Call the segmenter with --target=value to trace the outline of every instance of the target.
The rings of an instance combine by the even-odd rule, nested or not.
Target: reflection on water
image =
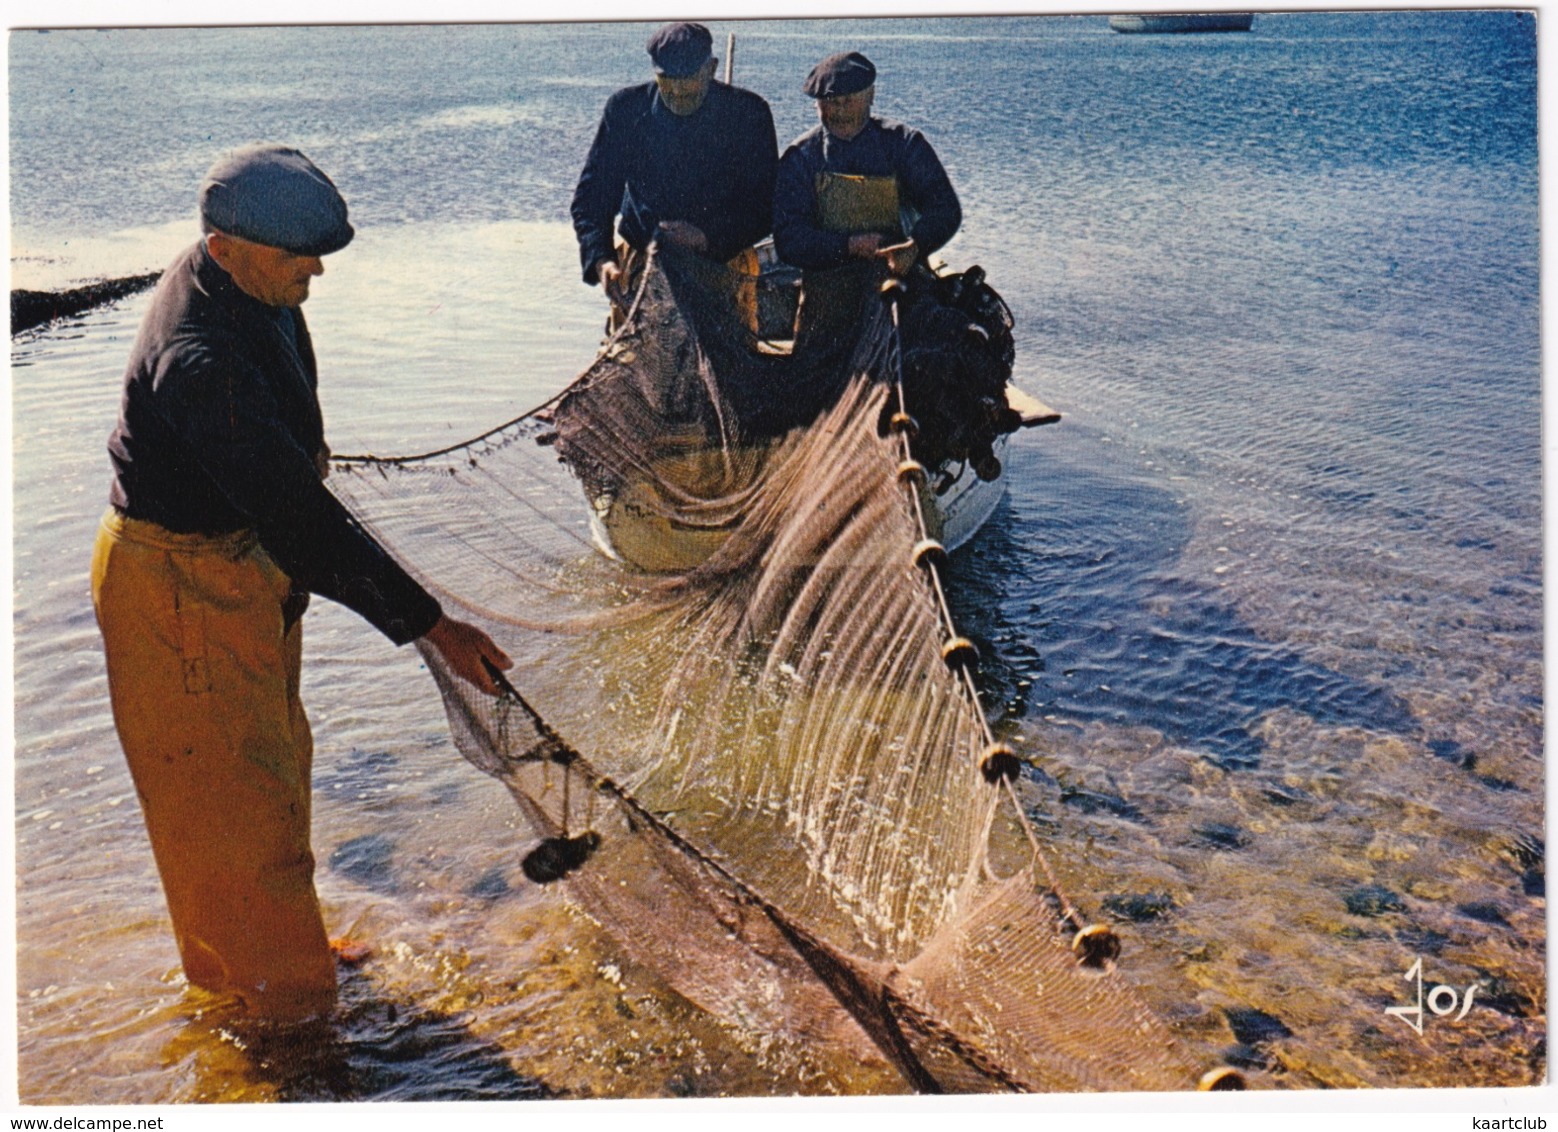
[[[1291,595],[1218,584],[1227,549],[1198,550],[1183,496],[1143,483],[1116,462],[1095,463],[1074,431],[1012,462],[1030,485],[954,564],[957,611],[967,628],[991,642],[990,690],[1016,740],[1035,760],[1030,815],[1050,836],[1063,877],[1091,913],[1120,924],[1128,939],[1125,967],[1158,1007],[1216,1056],[1284,1086],[1466,1085],[1539,1081],[1545,1070],[1544,914],[1541,829],[1540,683],[1525,681],[1520,712],[1505,712],[1498,696],[1474,697],[1472,682],[1507,681],[1511,639],[1536,647],[1538,622],[1506,606],[1504,636],[1489,641],[1473,615],[1395,648],[1379,648],[1399,612],[1362,578],[1330,591],[1329,624],[1355,636],[1341,648],[1300,648],[1302,623],[1277,631],[1264,612]],[[1412,1001],[1407,969],[1421,956],[1429,985],[1476,986],[1475,1006],[1454,1022],[1429,1015],[1425,1042],[1384,1008]],[[1466,660],[1458,694],[1438,658],[1453,641]],[[1423,578],[1401,603],[1431,609],[1433,582]],[[1352,675],[1362,641],[1373,645],[1374,675]],[[1331,581],[1318,571],[1287,584],[1322,587]],[[1454,720],[1438,706],[1453,696],[1463,706]],[[1451,734],[1480,734],[1474,746]]]
[[[1019,466],[1029,479],[1047,484],[1042,525],[1025,523],[1009,505],[954,568],[962,623],[989,641],[994,662],[986,671],[994,704],[1004,697],[1013,720],[1030,714],[1067,721],[1074,728],[1089,722],[1135,721],[1227,767],[1248,769],[1260,765],[1264,747],[1256,725],[1265,714],[1285,705],[1322,723],[1409,734],[1418,728],[1405,703],[1384,684],[1325,669],[1290,646],[1262,639],[1221,592],[1177,570],[1192,534],[1184,500],[1150,482],[1134,482],[1071,452],[1054,454],[1065,439],[1045,437]],[[1031,594],[1029,605],[987,600],[1002,594]],[[1042,553],[1024,552],[1024,546],[1042,545]]]
[[[345,979],[338,1014],[330,1023],[267,1027],[215,1004],[191,1010],[160,1053],[164,1064],[178,1066],[187,1088],[169,1100],[217,1103],[262,1099],[281,1101],[381,1101],[534,1099],[548,1095],[540,1084],[517,1074],[501,1047],[472,1034],[466,1016],[428,1010],[419,1003],[377,996],[366,978]],[[193,1007],[205,997],[194,992],[184,1006]]]

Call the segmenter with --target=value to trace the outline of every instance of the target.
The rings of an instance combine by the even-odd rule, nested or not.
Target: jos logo
[[[1442,1018],[1453,1013],[1456,1021],[1463,1019],[1472,1006],[1479,984],[1474,981],[1465,988],[1464,995],[1453,986],[1442,984],[1433,986],[1425,995],[1423,983],[1422,961],[1419,957],[1402,978],[1416,982],[1416,1002],[1412,1005],[1387,1007],[1384,1012],[1398,1017],[1420,1035],[1424,1032],[1424,1009]]]

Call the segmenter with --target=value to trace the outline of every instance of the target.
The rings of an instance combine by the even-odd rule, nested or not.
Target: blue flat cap
[[[322,256],[342,249],[353,239],[354,230],[347,220],[347,204],[329,178],[298,150],[278,145],[254,145],[224,155],[210,168],[198,192],[200,215],[207,225],[231,236],[282,249],[298,255]]]
[[[803,86],[803,91],[814,99],[854,94],[873,86],[877,71],[871,61],[859,52],[842,52],[827,57],[813,68]]]
[[[680,22],[663,26],[650,37],[647,46],[656,73],[671,78],[684,78],[694,74],[712,57],[712,35],[706,27],[698,23]]]

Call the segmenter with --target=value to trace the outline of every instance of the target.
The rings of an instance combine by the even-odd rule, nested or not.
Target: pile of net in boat
[[[858,341],[825,366],[767,351],[738,318],[718,269],[664,252],[650,262],[628,319],[574,384],[546,405],[460,447],[415,457],[338,459],[331,484],[364,523],[426,582],[451,614],[480,623],[515,660],[510,689],[496,700],[453,678],[427,649],[459,749],[480,769],[503,780],[533,824],[540,843],[519,848],[531,879],[557,883],[684,996],[733,1023],[885,1057],[919,1091],[1185,1089],[1196,1075],[1115,968],[1110,936],[1084,927],[1053,882],[1012,787],[1019,762],[991,737],[976,696],[969,648],[954,635],[920,504],[923,478],[905,449],[912,429],[897,404],[900,349],[892,309],[875,299],[862,305]]]

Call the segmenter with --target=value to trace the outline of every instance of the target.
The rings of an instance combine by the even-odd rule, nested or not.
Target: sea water
[[[771,100],[782,144],[814,121],[799,81],[822,54],[857,47],[879,67],[877,111],[923,128],[957,184],[967,217],[945,260],[983,266],[1017,317],[1018,382],[1066,413],[1062,424],[1017,436],[1007,454],[1009,493],[994,520],[954,562],[955,614],[985,652],[985,700],[999,728],[1037,762],[1023,796],[1056,871],[1088,917],[1116,924],[1127,944],[1122,966],[1202,1065],[1238,1064],[1262,1087],[1518,1084],[1542,1079],[1545,1043],[1536,43],[1529,12],[1260,13],[1249,35],[1118,36],[1102,17],[715,23],[716,44],[737,33],[737,80]],[[183,983],[133,789],[116,743],[86,578],[90,544],[107,492],[106,440],[144,296],[12,338],[18,1031],[20,1097],[31,1104],[878,1092],[894,1078],[703,1014],[662,986],[642,957],[518,871],[531,838],[503,789],[459,759],[418,659],[327,602],[308,614],[304,693],[317,735],[315,839],[319,887],[331,928],[371,942],[374,959],[345,977],[340,1025],[309,1043],[268,1041]],[[44,286],[159,267],[195,238],[194,187],[223,150],[259,139],[297,144],[341,185],[360,237],[327,264],[309,299],[328,433],[336,452],[439,448],[518,415],[560,388],[591,359],[604,311],[580,279],[566,208],[603,101],[618,85],[647,80],[646,24],[12,32],[10,42],[13,285]],[[1412,966],[1469,1008],[1413,1016]]]

